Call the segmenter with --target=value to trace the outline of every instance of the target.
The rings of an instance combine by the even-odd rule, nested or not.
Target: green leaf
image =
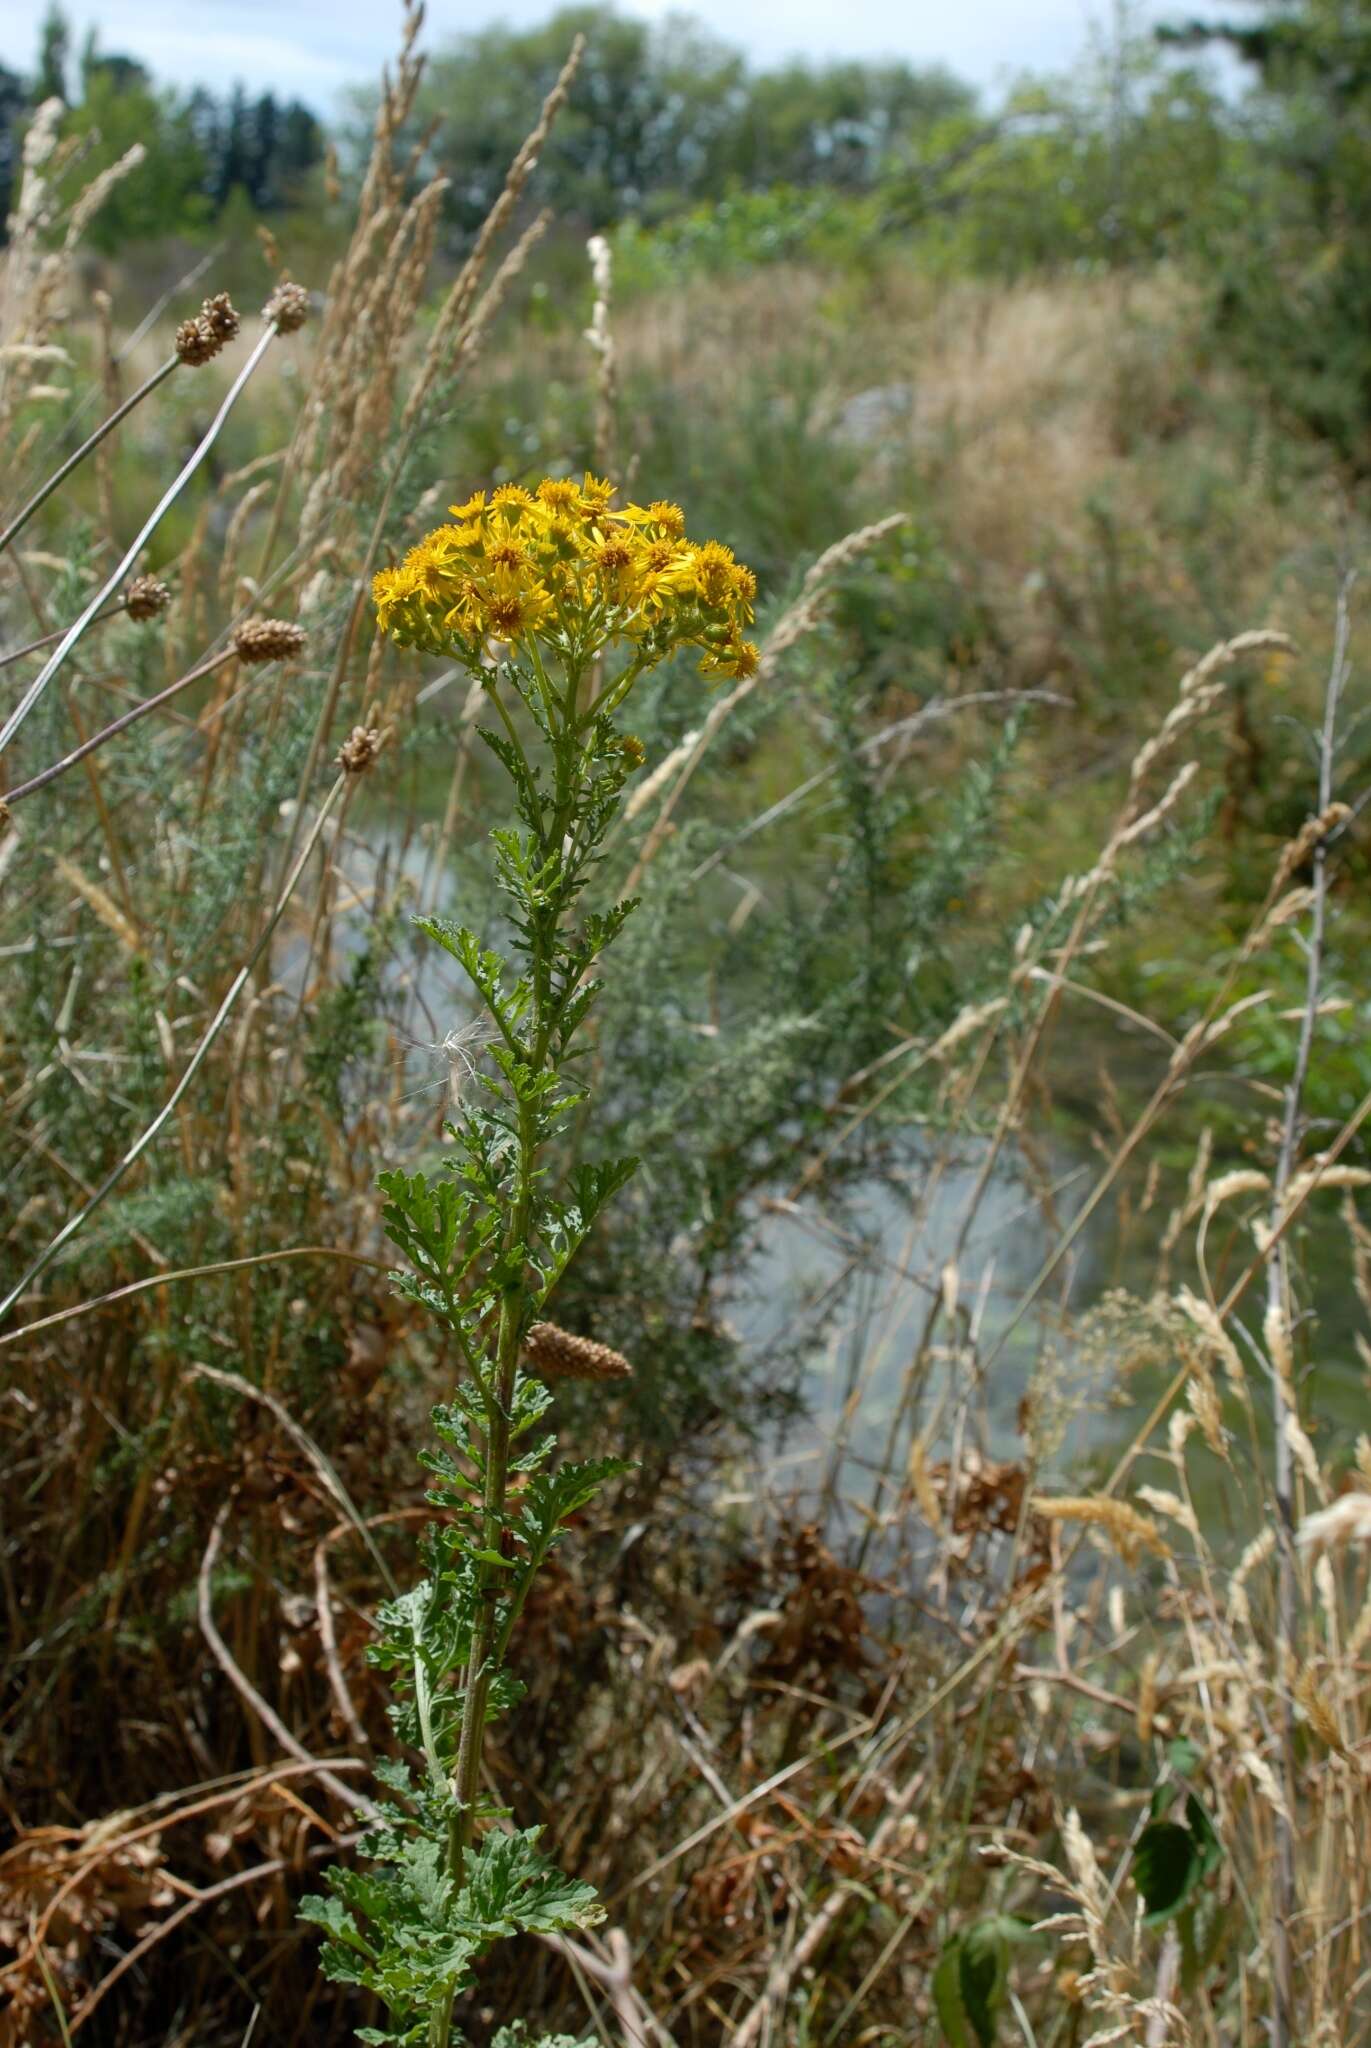
[[[933,1977],[933,1996],[938,2019],[949,2048],[992,2048],[997,2038],[998,2013],[1006,1998],[1011,1950],[1031,1938],[1031,1926],[1014,1915],[996,1914],[983,1917],[946,1943]]]
[[[960,1963],[963,1938],[959,1933],[945,1944],[933,1976],[932,1989],[935,2008],[944,2039],[951,2048],[975,2048],[963,2004],[960,1986]]]
[[[1171,1768],[1177,1777],[1184,1778],[1190,1775],[1195,1769],[1199,1761],[1199,1752],[1187,1737],[1173,1739],[1167,1746],[1166,1755]]]
[[[1193,1793],[1187,1793],[1186,1812],[1187,1823],[1195,1842],[1200,1865],[1199,1876],[1207,1876],[1223,1858],[1224,1852],[1222,1843],[1207,1812]]]
[[[1185,1792],[1185,1823],[1162,1818],[1182,1788],[1173,1779],[1157,1787],[1150,1802],[1153,1818],[1143,1830],[1133,1856],[1133,1876],[1144,1903],[1144,1924],[1160,1925],[1186,1907],[1199,1883],[1215,1869],[1224,1855],[1222,1843],[1205,1808],[1193,1792]]]
[[[547,1934],[569,1927],[587,1927],[604,1917],[593,1887],[566,1877],[537,1852],[535,1845],[541,1831],[536,1827],[523,1832],[487,1834],[468,1868],[467,1881],[453,1907],[454,1921],[483,1944],[523,1931]]]
[[[1194,1837],[1188,1828],[1167,1820],[1153,1820],[1143,1829],[1133,1855],[1133,1877],[1144,1903],[1144,1925],[1158,1925],[1173,1917],[1187,1902],[1201,1874],[1201,1856]]]
[[[592,2037],[574,2037],[562,2034],[531,2037],[524,2022],[517,2021],[507,2026],[502,2026],[492,2038],[489,2048],[600,2048],[600,2043]]]
[[[307,1923],[318,1926],[327,1934],[368,1958],[373,1957],[373,1951],[360,1934],[351,1916],[340,1899],[332,1896],[311,1895],[301,1899],[296,1916]]]

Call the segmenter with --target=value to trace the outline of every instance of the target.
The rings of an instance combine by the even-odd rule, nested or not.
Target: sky
[[[788,57],[899,57],[918,65],[939,63],[991,93],[1019,72],[1060,70],[1085,48],[1091,23],[1108,12],[1111,0],[1042,0],[1032,9],[1015,0],[756,0],[621,0],[623,11],[651,19],[686,10],[762,65]],[[77,48],[93,24],[102,49],[140,58],[161,82],[226,89],[235,82],[304,99],[324,115],[332,111],[340,88],[372,79],[395,47],[400,9],[384,0],[189,0],[65,0]],[[509,0],[499,8],[484,0],[429,0],[424,40],[428,48],[497,19],[516,26],[531,25],[556,11],[552,0]],[[23,72],[31,69],[47,0],[5,0],[0,60]],[[1135,14],[1190,13],[1194,0],[1179,0],[1173,9],[1145,0]]]

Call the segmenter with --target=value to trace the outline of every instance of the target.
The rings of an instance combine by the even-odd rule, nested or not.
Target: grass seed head
[[[562,1378],[593,1381],[621,1380],[633,1377],[633,1369],[628,1360],[610,1347],[567,1331],[555,1324],[544,1321],[535,1323],[529,1329],[524,1340],[525,1355],[533,1371],[544,1379]]]
[[[240,328],[240,317],[226,292],[220,292],[203,300],[201,319],[212,332],[221,346],[236,339]]]
[[[199,367],[211,360],[220,353],[223,343],[208,319],[201,315],[183,322],[177,329],[175,339],[175,351],[181,363],[188,367]]]
[[[361,775],[371,768],[381,751],[383,737],[378,728],[356,725],[336,756],[337,765],[348,775]]]
[[[298,331],[307,321],[310,309],[309,295],[306,288],[289,280],[283,280],[272,292],[263,308],[263,317],[274,324],[279,334],[288,334]]]
[[[135,622],[145,622],[159,615],[166,610],[170,602],[170,590],[166,584],[154,576],[143,574],[131,580],[124,593],[124,608],[128,617]]]
[[[244,621],[233,634],[232,645],[240,661],[250,664],[294,658],[304,649],[307,637],[305,629],[294,622],[269,619]]]

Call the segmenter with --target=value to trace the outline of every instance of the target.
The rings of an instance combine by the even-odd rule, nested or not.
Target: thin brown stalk
[[[139,403],[159,387],[179,365],[179,357],[174,353],[94,430],[90,436],[44,482],[0,535],[0,554],[4,553],[31,519],[70,475],[128,416]]]
[[[213,1613],[212,1578],[234,1499],[232,1495],[219,1508],[200,1566],[197,1583],[197,1613],[201,1632],[217,1664],[242,1698],[287,1754],[304,1764],[314,1763],[318,1778],[349,1810],[375,1817],[379,1810],[369,1796],[345,1784],[324,1764],[316,1761],[289,1731],[269,1703],[252,1684],[229,1651],[215,1623]]]
[[[236,649],[231,645],[183,675],[168,687],[136,705],[79,744],[59,760],[6,794],[4,801],[10,807],[48,785],[99,748],[148,714],[162,707],[192,684],[202,680],[234,658]]]
[[[122,1816],[127,1820],[146,1810],[155,1816],[143,1824],[113,1835],[99,1835],[92,1841],[90,1854],[82,1860],[77,1852],[77,1866],[45,1902],[41,1914],[27,1936],[32,1944],[45,1940],[49,1926],[63,1904],[103,1863],[148,1839],[239,1800],[247,1787],[274,1785],[302,1775],[315,1775],[319,1761],[310,1757],[303,1763],[281,1764],[233,1773],[219,1783],[220,1788],[201,1796],[192,1796],[179,1808],[174,1802],[183,1796],[180,1789]],[[329,1768],[334,1772],[367,1768],[360,1758],[328,1759]],[[0,1979],[21,1972],[28,1957],[24,1951],[0,1968]],[[73,1831],[74,1842],[84,1839],[79,1831]],[[45,1874],[56,1874],[58,1865]]]
[[[0,1348],[23,1341],[48,1329],[90,1314],[153,1289],[228,1272],[299,1259],[336,1259],[381,1273],[393,1270],[384,1262],[363,1254],[333,1246],[307,1245],[259,1253],[252,1256],[159,1273],[134,1281],[94,1298],[53,1313],[0,1336]]]
[[[65,629],[59,627],[36,638],[17,649],[0,655],[0,669],[6,668],[52,644],[60,638]],[[96,615],[90,622],[92,626],[122,614],[124,610],[124,603],[122,599]]]
[[[273,324],[267,326],[228,390],[209,428],[140,528],[134,540],[112,572],[63,637],[0,731],[0,754],[8,746],[75,645],[136,562],[144,546],[211,449],[235,403],[277,332]]]
[[[1276,1667],[1278,1743],[1286,1811],[1274,1813],[1275,1853],[1270,1919],[1273,1970],[1272,2048],[1286,2048],[1294,2040],[1296,2020],[1291,1965],[1291,1924],[1296,1905],[1294,1818],[1295,1795],[1293,1682],[1298,1595],[1295,1555],[1295,1466],[1291,1439],[1295,1393],[1280,1356],[1269,1358],[1274,1430],[1274,1478],[1278,1559]],[[1327,842],[1321,836],[1312,848],[1313,896],[1306,945],[1305,998],[1293,1068],[1286,1089],[1279,1150],[1273,1182],[1271,1228],[1277,1232],[1296,1160],[1303,1118],[1303,1100],[1317,1024],[1326,937],[1327,897]],[[1319,737],[1318,815],[1326,815],[1332,802],[1340,700],[1348,674],[1351,575],[1342,580],[1337,601],[1334,649]],[[1273,1238],[1267,1264],[1267,1321],[1289,1328],[1290,1277],[1285,1233]]]
[[[340,775],[322,804],[299,857],[271,913],[163,1108],[122,1156],[83,1207],[67,1221],[0,1302],[0,1319],[9,1314],[35,1281],[79,1231],[158,1136],[186,1093],[272,938],[327,821],[345,786],[346,776]]]

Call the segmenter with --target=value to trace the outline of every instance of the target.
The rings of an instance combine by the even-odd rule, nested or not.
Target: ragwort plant
[[[679,508],[662,502],[613,510],[613,487],[590,476],[478,493],[374,584],[379,627],[401,645],[456,658],[483,687],[496,721],[481,734],[510,780],[518,824],[491,833],[516,965],[481,947],[471,931],[432,917],[418,922],[464,968],[487,1021],[489,1062],[473,1063],[473,1095],[446,1127],[454,1148],[437,1174],[382,1174],[387,1232],[413,1268],[397,1282],[454,1344],[464,1371],[450,1401],[433,1410],[440,1449],[422,1454],[439,1520],[425,1531],[420,1582],[381,1609],[372,1662],[392,1675],[394,1730],[422,1766],[391,1762],[378,1772],[390,1793],[360,1845],[370,1867],[331,1871],[329,1895],[306,1900],[301,1911],[325,1930],[324,1971],[376,1993],[389,2009],[389,2026],[360,2030],[365,2042],[449,2048],[455,2003],[485,1951],[518,1931],[549,1935],[602,1917],[592,1888],[564,1877],[480,1790],[484,1732],[522,1693],[505,1659],[531,1584],[571,1518],[626,1464],[617,1458],[556,1464],[547,1376],[620,1377],[630,1370],[619,1354],[544,1321],[550,1299],[603,1206],[635,1170],[632,1157],[575,1166],[559,1190],[550,1185],[544,1153],[586,1098],[575,1042],[596,998],[595,964],[635,905],[582,912],[579,903],[642,747],[614,722],[637,680],[682,646],[698,648],[706,675],[752,675],[758,652],[746,638],[756,580],[720,543],[691,544]]]

